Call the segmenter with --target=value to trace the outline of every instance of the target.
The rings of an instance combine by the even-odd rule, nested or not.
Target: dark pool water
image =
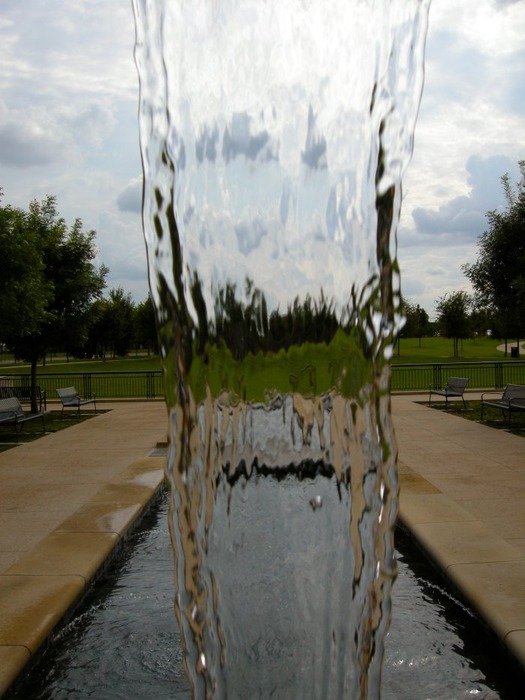
[[[97,585],[77,615],[64,630],[25,683],[16,690],[15,698],[51,700],[70,699],[121,700],[188,700],[190,695],[182,667],[180,643],[172,607],[173,586],[172,557],[167,529],[167,498],[147,516],[142,528],[131,537],[126,549],[110,568],[103,582]],[[396,539],[399,562],[399,575],[394,587],[392,625],[388,636],[381,700],[453,700],[462,698],[518,700],[525,697],[523,680],[472,616],[443,586],[433,570],[403,532],[399,532]]]

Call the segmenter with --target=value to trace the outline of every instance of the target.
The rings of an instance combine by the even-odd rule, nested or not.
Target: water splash
[[[401,177],[409,159],[420,92],[428,1],[329,0],[153,2],[134,0],[137,31],[136,59],[141,83],[140,125],[145,184],[143,213],[152,296],[156,307],[171,432],[168,473],[172,488],[171,534],[174,547],[177,592],[175,609],[184,640],[187,672],[196,697],[379,697],[382,648],[390,616],[390,588],[394,577],[392,531],[397,505],[396,447],[389,412],[389,359],[401,317],[394,241],[401,200]]]

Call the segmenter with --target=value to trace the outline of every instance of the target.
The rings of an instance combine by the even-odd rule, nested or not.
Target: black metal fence
[[[163,398],[164,394],[161,370],[155,371],[125,371],[113,372],[109,371],[78,373],[42,373],[37,375],[37,383],[41,390],[46,392],[47,400],[57,399],[56,389],[65,387],[74,386],[81,397],[86,398],[93,395],[98,399],[130,399],[134,398],[147,399]],[[25,374],[0,375],[0,392],[8,391],[10,387],[28,387],[30,383],[30,374]]]
[[[469,379],[468,389],[502,389],[508,384],[525,384],[525,361],[512,360],[504,362],[484,362],[392,365],[391,391],[420,391],[443,388],[449,377],[463,377]],[[155,371],[110,371],[75,373],[42,373],[37,375],[37,383],[41,390],[46,392],[47,400],[56,399],[56,388],[74,386],[82,397],[95,395],[97,399],[155,399],[164,397],[164,391],[161,370]],[[8,395],[10,387],[30,387],[30,374],[0,374],[0,395]]]
[[[445,386],[449,377],[469,378],[468,389],[502,389],[508,384],[525,384],[525,361],[508,361],[506,362],[482,362],[392,365],[392,391],[414,391],[434,389],[439,389]]]

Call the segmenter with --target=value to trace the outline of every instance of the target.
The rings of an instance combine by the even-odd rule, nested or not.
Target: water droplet
[[[322,499],[320,495],[316,496],[310,500],[310,504],[314,512],[315,511],[323,506],[323,504]]]

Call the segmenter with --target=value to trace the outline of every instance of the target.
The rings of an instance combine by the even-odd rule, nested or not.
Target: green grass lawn
[[[432,363],[496,361],[505,359],[505,354],[497,349],[503,341],[484,337],[460,341],[460,357],[453,358],[453,342],[449,339],[438,337],[420,339],[414,338],[403,338],[396,346],[396,353],[392,360],[392,364]],[[65,373],[119,371],[154,371],[160,369],[160,361],[158,356],[136,356],[131,353],[128,357],[102,360],[72,360],[68,362],[64,356],[55,356],[47,360],[45,365],[39,364],[38,374],[58,372]],[[20,362],[12,363],[12,356],[3,353],[0,357],[0,374],[28,374],[29,364]],[[506,358],[510,360],[510,348]],[[521,355],[525,358],[525,352]]]
[[[155,355],[149,356],[138,356],[131,355],[127,357],[102,360],[72,360],[67,361],[65,357],[56,357],[46,361],[46,365],[38,364],[38,374],[51,373],[65,373],[117,371],[151,371],[160,370],[160,364],[159,357]],[[27,374],[29,370],[29,364],[21,362],[9,364],[10,356],[1,355],[0,374]]]
[[[485,337],[460,341],[459,351],[461,355],[457,358],[453,358],[453,340],[440,337],[418,339],[414,338],[402,338],[396,348],[396,353],[392,360],[393,364],[460,362],[476,362],[501,360],[505,359],[505,353],[496,349],[503,344],[501,340]],[[506,358],[510,360],[510,347]]]
[[[485,406],[483,417],[483,424],[491,427],[495,429],[506,430],[514,434],[525,437],[525,412],[516,412],[512,414],[510,431],[509,431],[507,416],[499,409]],[[458,416],[464,419],[479,422],[481,418],[481,400],[466,400],[466,410],[462,403],[459,399],[458,401],[449,401],[448,408],[442,403],[435,401],[430,406],[432,409],[444,411],[452,415]]]

